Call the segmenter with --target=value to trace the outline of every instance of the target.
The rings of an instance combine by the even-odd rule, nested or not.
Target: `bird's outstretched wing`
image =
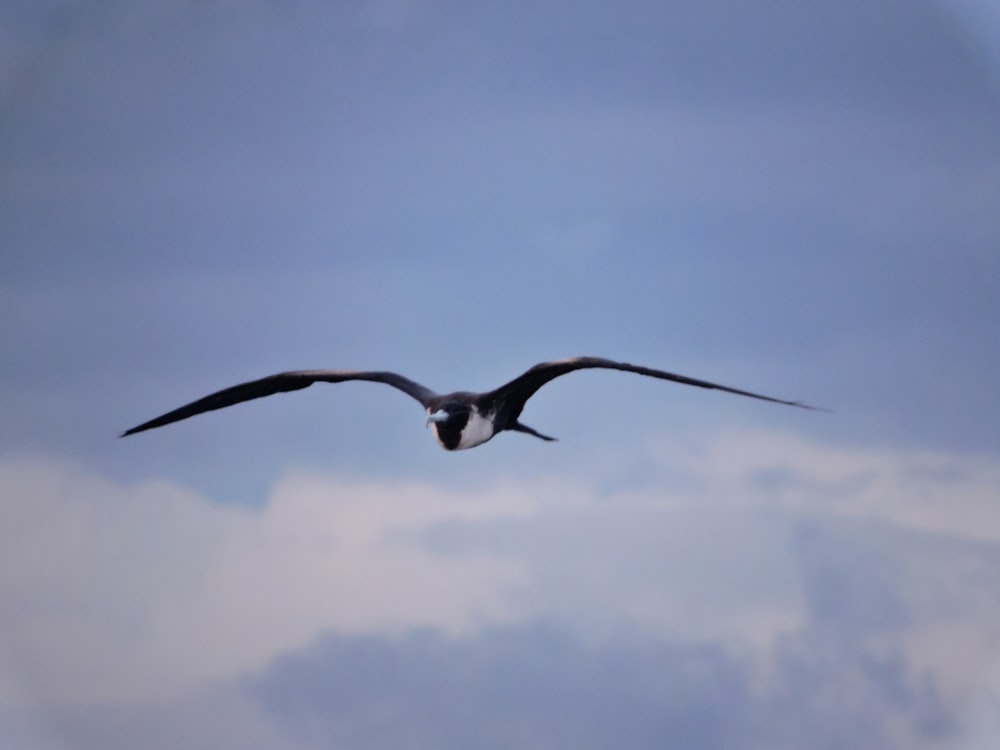
[[[360,380],[384,383],[400,390],[417,400],[426,408],[428,404],[437,394],[424,386],[395,373],[382,371],[305,370],[284,372],[230,387],[214,393],[125,431],[121,437],[158,427],[188,418],[195,415],[278,393],[300,390],[318,382],[335,383],[352,380]]]
[[[516,420],[528,399],[540,388],[553,379],[576,370],[595,368],[619,370],[708,389],[714,389],[761,400],[813,410],[822,410],[797,401],[789,401],[758,394],[656,369],[595,357],[576,357],[562,360],[540,363],[531,368],[523,374],[488,394],[487,398],[496,399],[510,420]]]

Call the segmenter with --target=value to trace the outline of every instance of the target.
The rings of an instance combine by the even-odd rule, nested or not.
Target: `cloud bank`
[[[684,444],[670,438],[654,439],[627,472],[644,478],[639,486],[620,487],[614,471],[590,485],[564,477],[457,492],[417,483],[347,480],[330,475],[291,473],[276,484],[264,508],[225,507],[166,481],[123,485],[47,457],[7,459],[0,466],[6,497],[0,529],[0,597],[4,603],[1,695],[7,727],[63,727],[78,744],[128,738],[162,722],[194,738],[213,736],[214,719],[246,714],[289,747],[390,747],[404,741],[459,748],[482,736],[486,747],[522,744],[601,746],[617,735],[643,748],[672,737],[709,748],[799,746],[822,729],[829,735],[813,747],[935,747],[962,737],[994,694],[1000,642],[1000,547],[993,503],[997,468],[973,459],[922,453],[857,451],[803,441],[783,433],[755,432]]]

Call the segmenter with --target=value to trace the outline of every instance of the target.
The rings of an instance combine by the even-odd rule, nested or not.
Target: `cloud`
[[[151,703],[107,704],[74,708],[49,706],[43,710],[28,712],[0,709],[0,740],[5,747],[29,750],[128,750],[134,748],[149,750],[213,750],[217,748],[239,748],[243,750],[309,750],[276,728],[260,707],[235,691],[208,690],[191,693],[182,698]]]
[[[426,626],[457,633],[483,620],[501,622],[512,615],[503,593],[520,581],[519,563],[476,555],[458,565],[426,550],[413,535],[441,518],[473,518],[526,513],[526,498],[501,488],[470,499],[420,486],[354,484],[330,478],[289,477],[275,486],[267,507],[259,511],[213,504],[204,498],[163,481],[123,487],[56,461],[6,461],[0,467],[5,496],[0,546],[0,586],[5,604],[3,657],[16,680],[5,686],[8,694],[18,686],[23,698],[58,703],[124,701],[168,696],[260,666],[279,653],[304,644],[328,628],[348,632]]]
[[[251,691],[276,714],[291,736],[308,739],[310,746],[386,747],[392,737],[408,746],[463,747],[606,747],[616,741],[631,747],[651,747],[653,739],[672,735],[680,746],[713,747],[744,728],[748,715],[738,710],[726,717],[716,714],[745,702],[748,689],[743,671],[718,648],[676,649],[651,642],[591,647],[560,631],[540,625],[486,631],[472,638],[451,640],[429,633],[414,633],[403,639],[326,637],[308,650],[280,661],[271,671],[252,682]]]
[[[957,456],[854,450],[813,443],[780,433],[753,432],[683,443],[671,437],[651,442],[638,457],[609,457],[588,483],[566,477],[498,482],[483,488],[447,489],[423,483],[348,480],[330,475],[291,473],[275,484],[265,507],[255,510],[219,504],[170,483],[151,481],[125,486],[53,459],[6,459],[0,466],[6,497],[0,534],[0,592],[4,601],[4,699],[10,703],[80,704],[166,698],[252,671],[330,631],[347,634],[400,633],[424,627],[455,636],[539,618],[563,624],[587,638],[607,638],[624,628],[690,643],[704,639],[767,651],[782,638],[826,621],[841,634],[856,631],[905,641],[914,662],[935,671],[950,696],[970,697],[984,674],[975,660],[1000,648],[991,625],[1000,618],[997,512],[993,506],[996,469],[988,463]]]
[[[464,747],[606,747],[617,741],[639,748],[663,747],[665,741],[702,749],[798,747],[835,748],[932,748],[951,731],[950,720],[937,697],[933,682],[910,669],[904,660],[874,657],[856,646],[800,636],[789,640],[767,667],[770,679],[762,686],[754,662],[717,644],[687,644],[634,636],[596,643],[583,640],[562,628],[528,623],[451,637],[424,629],[393,636],[327,634],[306,648],[282,657],[267,669],[220,690],[200,691],[183,699],[150,704],[98,706],[50,711],[47,723],[26,731],[0,713],[0,738],[26,738],[44,749],[115,750],[140,746],[158,750],[240,747],[276,750],[310,750],[329,747],[371,749],[405,746]]]
[[[710,496],[727,506],[750,507],[762,505],[805,511],[816,510],[850,517],[879,519],[909,528],[974,540],[1000,542],[995,490],[1000,484],[1000,464],[991,457],[915,449],[873,449],[848,445],[831,445],[782,432],[754,430],[712,436],[711,441],[682,439],[667,434],[651,443],[646,459],[656,462],[662,475],[697,486],[697,493]]]
[[[767,686],[757,686],[752,663],[717,645],[678,644],[643,638],[589,644],[558,628],[528,625],[488,630],[470,638],[448,639],[429,633],[413,633],[404,638],[327,636],[307,650],[280,660],[272,669],[250,682],[250,693],[287,734],[311,747],[385,748],[399,745],[447,748],[567,747],[598,748],[620,745],[644,749],[671,745],[715,750],[725,748],[929,748],[949,732],[950,724],[930,680],[912,673],[903,658],[880,658],[849,642],[825,642],[806,633],[787,640],[767,667],[771,673]]]

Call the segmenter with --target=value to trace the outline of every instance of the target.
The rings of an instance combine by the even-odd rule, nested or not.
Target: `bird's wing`
[[[503,404],[501,408],[509,414],[509,418],[516,420],[528,399],[540,388],[553,379],[576,370],[595,368],[625,371],[702,388],[713,389],[762,400],[813,410],[820,410],[797,401],[788,401],[725,386],[710,382],[651,368],[595,357],[577,357],[567,359],[537,364],[523,374],[487,395]]]
[[[417,400],[426,408],[428,404],[437,394],[424,386],[395,373],[380,371],[357,371],[307,370],[285,372],[230,387],[214,393],[125,431],[122,437],[182,420],[195,415],[278,393],[299,390],[318,382],[335,383],[352,380],[359,380],[385,383],[402,391]]]

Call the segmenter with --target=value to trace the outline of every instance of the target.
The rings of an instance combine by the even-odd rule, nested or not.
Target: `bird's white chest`
[[[483,415],[473,408],[469,415],[468,422],[462,430],[460,440],[456,448],[459,450],[474,447],[488,441],[494,434],[494,425],[490,415]]]

